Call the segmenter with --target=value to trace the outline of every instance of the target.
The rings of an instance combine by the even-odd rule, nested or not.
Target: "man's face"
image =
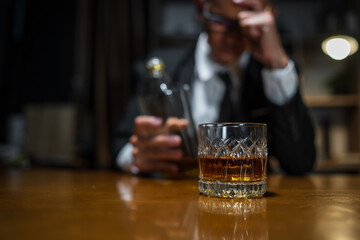
[[[215,61],[221,64],[230,64],[236,62],[239,56],[243,53],[247,46],[247,40],[242,36],[241,31],[238,24],[238,12],[244,10],[248,10],[234,4],[231,0],[211,0],[204,4],[205,11],[208,10],[208,14],[204,14],[204,21],[207,33],[209,37],[208,40],[210,46],[212,50],[212,56]]]

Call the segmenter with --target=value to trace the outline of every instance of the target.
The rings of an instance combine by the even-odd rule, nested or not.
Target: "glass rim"
[[[197,125],[200,127],[267,127],[267,124],[263,123],[247,122],[218,122],[214,123],[204,123]]]

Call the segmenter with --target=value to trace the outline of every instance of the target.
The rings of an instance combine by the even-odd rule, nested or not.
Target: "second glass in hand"
[[[199,171],[199,189],[201,194],[210,196],[219,197],[241,198],[248,197],[262,197],[266,191],[267,183],[267,162],[268,158],[267,145],[267,125],[259,123],[209,123],[209,124],[199,124],[199,142],[198,149]]]

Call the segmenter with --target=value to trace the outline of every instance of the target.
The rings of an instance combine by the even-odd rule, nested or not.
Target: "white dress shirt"
[[[192,86],[192,95],[191,104],[193,117],[195,126],[201,123],[208,122],[213,122],[217,121],[220,111],[220,106],[226,90],[225,84],[217,75],[218,72],[228,72],[232,81],[231,98],[235,105],[240,104],[235,101],[240,98],[237,95],[241,86],[240,72],[245,68],[248,62],[251,53],[245,52],[235,64],[224,66],[213,61],[210,54],[211,50],[208,41],[208,37],[206,33],[201,33],[198,39],[195,51],[195,77]],[[288,65],[282,69],[263,69],[262,73],[264,88],[264,93],[268,100],[277,105],[282,105],[295,95],[298,85],[298,77],[293,62],[289,61]],[[131,172],[135,174],[138,173],[138,169],[133,165],[133,158],[132,154],[133,146],[128,142],[121,150],[117,157],[117,165],[123,169]]]

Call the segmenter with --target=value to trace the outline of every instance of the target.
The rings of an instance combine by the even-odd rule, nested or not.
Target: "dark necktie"
[[[234,118],[234,114],[233,103],[231,99],[231,94],[230,96],[231,88],[232,86],[230,77],[228,73],[226,72],[219,72],[218,75],[220,78],[225,84],[226,89],[225,92],[223,99],[220,106],[220,114],[218,120],[218,121],[223,122],[234,121],[233,116]]]

